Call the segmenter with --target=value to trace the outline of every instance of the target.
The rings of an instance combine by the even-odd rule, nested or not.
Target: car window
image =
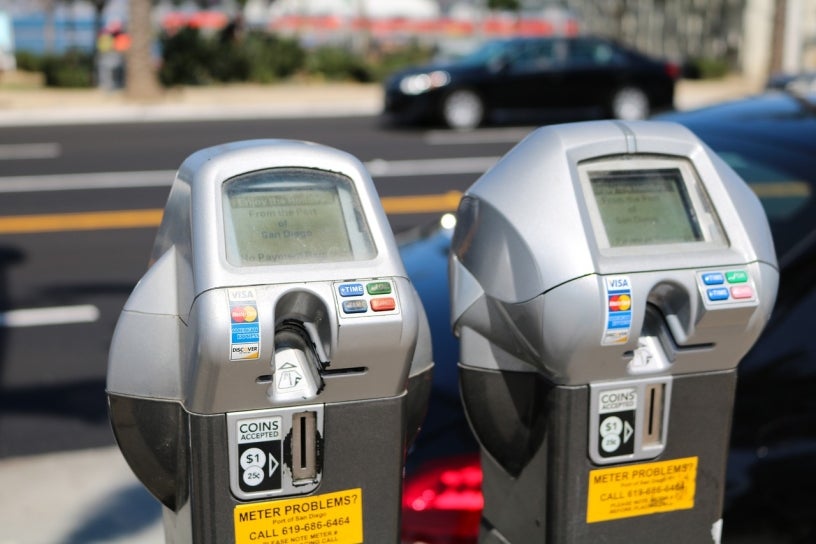
[[[513,42],[506,40],[494,40],[485,43],[470,53],[459,59],[459,64],[470,65],[483,65],[492,63],[501,58],[510,55],[514,48]]]
[[[531,72],[549,69],[556,63],[557,51],[557,42],[553,40],[534,40],[536,41],[523,42],[514,53],[511,63],[511,68],[513,72]]]
[[[569,65],[588,66],[605,66],[609,65],[620,64],[622,60],[622,55],[611,45],[607,43],[584,40],[575,40],[570,43],[567,61]]]

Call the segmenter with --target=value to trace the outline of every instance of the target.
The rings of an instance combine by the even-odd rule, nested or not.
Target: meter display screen
[[[349,178],[331,172],[298,168],[277,168],[247,174],[231,179],[224,184],[224,202],[227,261],[236,266],[256,266],[283,265],[349,261],[371,259],[377,254],[355,190]]]
[[[680,170],[675,168],[664,169],[589,171],[588,176],[610,247],[634,246],[702,241],[703,237]]]

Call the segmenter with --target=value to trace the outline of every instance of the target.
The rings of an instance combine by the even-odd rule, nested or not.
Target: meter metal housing
[[[461,342],[460,382],[466,413],[483,450],[485,502],[481,542],[630,542],[637,536],[660,542],[706,542],[721,521],[724,474],[737,365],[756,340],[771,313],[778,285],[778,270],[770,230],[759,200],[734,172],[687,129],[670,123],[605,121],[544,127],[525,138],[467,191],[460,204],[450,257],[452,325]],[[596,514],[590,476],[599,468],[686,458],[698,460],[692,505],[668,500],[663,510],[621,506],[615,514]]]
[[[178,170],[152,252],[150,267],[128,300],[118,322],[110,352],[107,387],[112,425],[120,448],[135,474],[163,505],[167,540],[222,543],[244,542],[234,512],[247,504],[354,490],[361,495],[360,512],[348,522],[369,541],[395,541],[399,528],[399,501],[404,453],[424,414],[432,367],[429,329],[424,311],[403,267],[392,234],[371,178],[357,159],[341,151],[316,144],[285,140],[255,140],[227,144],[194,152]]]

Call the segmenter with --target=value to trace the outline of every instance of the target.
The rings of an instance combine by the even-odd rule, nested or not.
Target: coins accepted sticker
[[[587,507],[587,523],[598,522],[694,508],[698,457],[689,457],[667,461],[630,465],[590,471]]]
[[[363,540],[362,489],[358,488],[337,492],[300,498],[239,505],[234,508],[235,544],[292,544],[316,542],[338,544],[361,544]]]

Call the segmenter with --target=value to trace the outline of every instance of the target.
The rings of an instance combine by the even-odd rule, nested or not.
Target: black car
[[[680,68],[671,63],[656,60],[610,41],[592,37],[503,38],[487,42],[470,54],[454,62],[434,64],[405,70],[390,76],[385,85],[385,115],[398,121],[440,120],[450,127],[460,129],[473,128],[488,120],[498,120],[503,116],[528,118],[532,114],[609,117],[631,120],[645,118],[651,113],[673,107],[675,82]]]
[[[769,218],[781,273],[777,302],[771,319],[759,341],[738,366],[739,378],[727,469],[724,514],[724,542],[778,543],[816,543],[816,373],[816,150],[816,94],[809,97],[777,92],[690,112],[671,113],[660,118],[686,125],[723,158],[757,192]],[[425,305],[432,331],[436,366],[430,407],[422,430],[408,458],[408,469],[403,496],[403,541],[436,544],[475,544],[482,504],[480,468],[476,442],[472,438],[459,400],[457,371],[458,343],[450,331],[447,261],[452,229],[439,227],[420,233],[401,247],[406,267]]]

